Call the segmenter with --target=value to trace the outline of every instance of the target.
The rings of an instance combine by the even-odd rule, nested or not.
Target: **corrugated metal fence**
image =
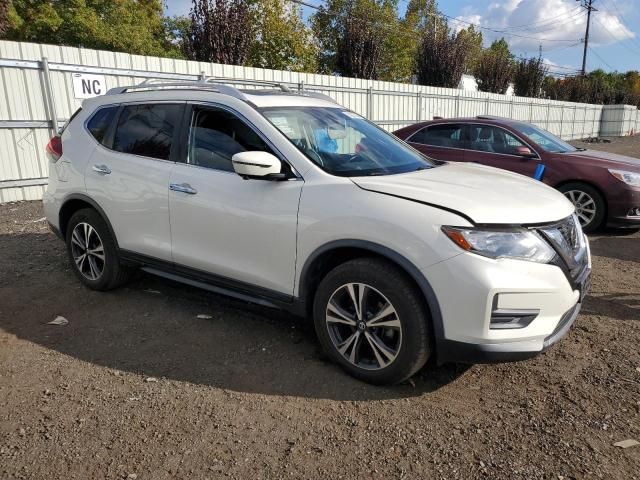
[[[80,105],[82,101],[75,98],[72,86],[72,73],[90,73],[104,75],[108,88],[135,84],[147,79],[197,79],[203,75],[227,79],[230,85],[248,88],[260,87],[260,82],[278,82],[290,87],[328,94],[341,104],[369,118],[390,131],[435,116],[449,117],[487,115],[506,117],[534,123],[566,139],[584,138],[601,134],[624,135],[639,130],[640,118],[636,107],[581,104],[395,83],[206,63],[49,45],[0,41],[0,144],[0,202],[35,199],[41,198],[48,175],[48,162],[44,153],[44,147],[55,128],[63,124]]]

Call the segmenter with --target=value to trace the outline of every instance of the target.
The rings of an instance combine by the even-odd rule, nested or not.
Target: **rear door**
[[[432,158],[445,161],[465,161],[465,150],[468,145],[466,134],[466,130],[463,124],[453,123],[444,123],[429,126],[417,131],[406,140],[412,146]]]
[[[510,132],[498,126],[485,124],[469,124],[469,150],[467,154],[467,160],[486,165],[507,170],[531,177],[535,176],[536,168],[542,162],[538,155],[536,158],[524,157],[515,152],[517,147],[530,147],[530,146]]]
[[[94,139],[96,134],[103,140],[96,148],[85,170],[85,179],[88,195],[102,207],[113,227],[120,248],[125,250],[171,262],[171,244],[168,203],[168,190],[170,173],[174,165],[172,158],[175,137],[184,109],[183,103],[124,104],[120,107],[115,121],[106,134],[102,124],[96,120]],[[86,126],[92,131],[91,119]],[[94,117],[98,119],[99,111]]]

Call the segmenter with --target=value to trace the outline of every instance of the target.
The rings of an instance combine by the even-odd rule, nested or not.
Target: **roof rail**
[[[216,77],[202,77],[197,80],[176,80],[148,79],[136,85],[112,88],[107,91],[106,95],[114,95],[126,93],[132,91],[147,91],[167,89],[196,89],[209,90],[214,92],[228,95],[247,102],[247,95],[252,95],[250,90],[243,90],[227,85],[230,83],[251,86],[268,86],[278,88],[282,93],[294,94],[326,100],[335,103],[334,99],[327,95],[320,93],[303,90],[293,90],[286,85],[281,83],[257,80],[231,79]]]

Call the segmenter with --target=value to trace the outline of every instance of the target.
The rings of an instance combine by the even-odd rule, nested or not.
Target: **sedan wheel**
[[[563,193],[573,203],[576,209],[576,213],[583,228],[585,228],[591,224],[596,216],[597,212],[596,202],[595,199],[585,192],[580,190],[570,190]]]
[[[364,283],[349,283],[338,288],[331,297],[328,303],[326,311],[326,322],[330,338],[335,348],[348,362],[357,367],[369,370],[378,370],[388,366],[397,358],[402,342],[402,326],[395,308],[387,298],[374,288]]]

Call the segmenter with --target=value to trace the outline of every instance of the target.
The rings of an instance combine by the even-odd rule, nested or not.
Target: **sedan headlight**
[[[451,240],[464,250],[494,259],[503,258],[510,258],[543,263],[548,263],[554,258],[556,254],[552,247],[535,232],[524,229],[513,229],[495,230],[445,226],[441,229]]]
[[[640,173],[629,172],[627,171],[609,169],[610,174],[619,180],[631,186],[640,187]]]

